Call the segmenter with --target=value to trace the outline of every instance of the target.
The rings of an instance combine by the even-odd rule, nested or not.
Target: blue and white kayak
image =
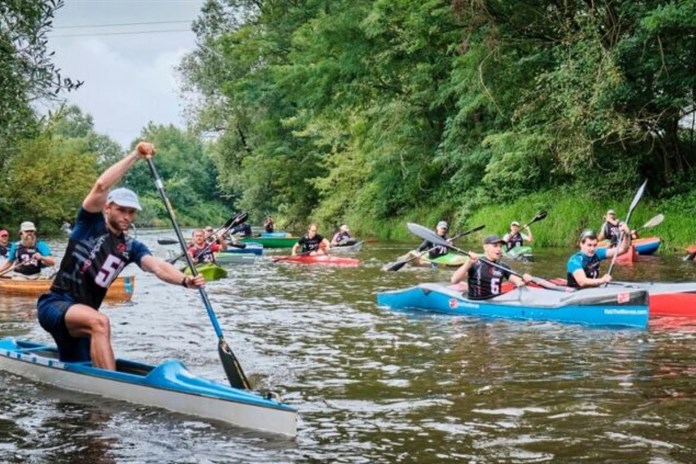
[[[297,411],[284,403],[263,397],[258,393],[238,389],[209,380],[194,376],[179,360],[168,360],[156,366],[117,359],[117,371],[110,371],[92,367],[90,362],[73,363],[59,361],[55,347],[29,341],[20,341],[13,338],[1,338],[0,343],[0,369],[34,380],[69,390],[82,392],[133,403],[162,408],[172,411],[226,422],[236,426],[291,436],[296,436]]]
[[[538,288],[526,287],[515,289],[491,299],[485,300],[470,300],[457,290],[441,284],[433,283],[426,283],[405,289],[377,293],[377,305],[397,309],[414,309],[456,315],[529,320],[543,320],[599,326],[635,327],[645,329],[648,323],[648,292],[641,289],[596,288],[567,293]]]
[[[227,250],[221,250],[220,253],[235,254],[253,254],[259,256],[263,254],[263,245],[259,243],[253,242],[243,242],[245,246],[244,248],[240,248],[232,246],[228,246]]]

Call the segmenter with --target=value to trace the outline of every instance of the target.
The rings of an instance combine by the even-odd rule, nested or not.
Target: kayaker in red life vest
[[[606,248],[597,248],[599,240],[597,235],[590,228],[583,231],[580,237],[580,250],[572,255],[567,262],[567,285],[574,288],[597,287],[612,281],[611,274],[606,274],[599,279],[599,272],[600,262],[605,259],[611,259],[616,254],[621,255],[629,250],[631,243],[631,237],[630,232],[626,224],[621,224],[619,230],[625,234],[620,247]]]
[[[215,243],[208,244],[206,234],[203,229],[195,229],[192,234],[192,245],[188,248],[188,252],[195,261],[196,264],[212,263],[216,263],[214,253],[227,249],[227,242],[222,238],[213,238]]]
[[[468,299],[479,300],[492,298],[500,294],[503,279],[508,279],[518,287],[523,286],[534,278],[526,273],[520,278],[480,260],[476,253],[470,252],[468,261],[453,273],[450,283],[457,284],[467,278],[468,288]],[[499,261],[503,253],[502,248],[506,241],[496,235],[490,235],[485,237],[483,246],[485,259],[509,270],[508,264]]]
[[[330,242],[324,237],[317,233],[317,224],[310,224],[307,234],[300,238],[296,244],[292,247],[292,256],[297,256],[298,250],[303,254],[306,254],[312,256],[323,253],[327,255],[331,247]]]

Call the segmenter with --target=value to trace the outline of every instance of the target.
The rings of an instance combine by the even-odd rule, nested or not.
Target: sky
[[[48,48],[56,53],[53,60],[65,77],[85,81],[78,90],[63,94],[68,103],[78,105],[84,112],[93,115],[96,132],[106,135],[118,142],[125,149],[137,138],[142,128],[151,121],[157,124],[173,124],[179,127],[186,127],[183,115],[184,102],[180,91],[181,79],[174,69],[184,55],[195,48],[195,35],[190,30],[192,21],[196,19],[205,0],[65,0],[64,6],[56,12],[53,29],[49,35]]]

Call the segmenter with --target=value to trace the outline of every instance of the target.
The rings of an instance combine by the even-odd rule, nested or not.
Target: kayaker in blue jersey
[[[529,226],[524,227],[527,234],[521,233],[520,228],[520,223],[517,221],[513,221],[510,225],[510,231],[502,237],[505,242],[506,250],[507,252],[514,248],[524,246],[525,242],[529,243],[533,242],[533,236]]]
[[[526,272],[521,278],[508,272],[481,261],[476,253],[470,252],[468,261],[453,273],[450,283],[457,284],[467,278],[468,294],[467,298],[473,300],[482,300],[492,298],[500,294],[503,280],[509,280],[518,287],[523,286],[534,278]],[[505,243],[503,239],[496,235],[489,235],[484,238],[483,246],[485,259],[503,268],[510,269],[508,265],[500,261],[503,252],[502,248]]]
[[[597,237],[598,241],[609,240],[611,248],[617,246],[620,235],[620,228],[621,222],[616,217],[615,210],[609,209],[604,217],[604,222]]]
[[[335,233],[331,241],[331,246],[346,246],[351,245],[356,243],[355,238],[354,240],[347,225],[344,224],[340,226],[339,231]]]
[[[265,232],[268,233],[273,233],[274,231],[274,222],[271,216],[269,215],[264,219],[263,226]]]
[[[298,253],[299,250],[301,254],[316,255],[322,253],[327,254],[331,247],[330,242],[321,235],[317,233],[318,228],[316,224],[310,224],[307,234],[300,238],[297,243],[293,246],[291,254],[295,257]]]
[[[0,232],[0,257],[7,258],[10,246],[9,239],[9,232],[3,228]]]
[[[120,188],[110,191],[137,161],[154,154],[154,145],[142,141],[132,152],[103,172],[85,198],[78,212],[65,254],[50,291],[39,298],[37,315],[40,325],[53,336],[57,344],[60,360],[74,362],[91,361],[94,367],[115,370],[115,360],[111,342],[111,331],[109,318],[98,310],[111,283],[129,263],[135,263],[143,270],[154,274],[162,281],[190,288],[198,288],[206,285],[203,276],[186,276],[173,265],[151,255],[150,250],[142,243],[128,236],[127,232],[141,207],[136,194],[129,189]]]
[[[599,272],[600,262],[605,259],[611,259],[616,254],[620,255],[629,250],[631,243],[630,231],[626,225],[622,224],[619,230],[624,233],[624,238],[619,248],[597,248],[598,244],[598,237],[595,232],[589,229],[584,230],[580,237],[580,250],[572,255],[567,262],[567,285],[574,288],[595,287],[611,282],[611,274],[606,274],[599,279]]]
[[[51,254],[51,250],[45,242],[36,240],[36,228],[33,222],[27,221],[21,223],[19,232],[20,236],[20,240],[11,245],[8,252],[6,261],[0,265],[0,274],[13,267],[12,279],[38,279],[41,275],[41,269],[55,265],[55,261]]]

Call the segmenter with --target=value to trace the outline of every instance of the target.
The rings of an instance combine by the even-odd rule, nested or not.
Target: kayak
[[[638,259],[638,254],[636,249],[634,245],[631,245],[627,251],[616,258],[616,264],[630,264],[635,263]],[[609,247],[606,245],[597,247],[606,249]],[[611,259],[608,260],[611,261]]]
[[[263,254],[263,245],[255,242],[246,242],[244,248],[230,246],[225,250],[220,250],[219,254],[253,254],[259,256]]]
[[[363,241],[359,241],[354,243],[346,245],[331,245],[331,252],[334,253],[346,254],[359,252],[362,248],[364,243]]]
[[[241,241],[246,243],[249,242],[255,242],[261,244],[265,248],[292,248],[297,241],[298,243],[299,237],[265,237],[250,237],[242,238]]]
[[[503,256],[508,259],[511,260],[529,261],[533,260],[533,252],[532,247],[528,246],[519,246],[511,249],[511,250],[503,252]]]
[[[527,320],[542,320],[598,326],[646,328],[648,321],[648,294],[646,290],[634,289],[597,288],[568,293],[526,286],[508,292],[487,300],[471,300],[455,289],[436,283],[426,283],[404,289],[377,293],[377,305],[396,309],[414,309],[454,315],[458,315]]]
[[[1,338],[0,343],[0,369],[20,376],[68,390],[97,395],[111,399],[166,409],[178,413],[227,422],[236,426],[291,436],[296,436],[297,411],[284,403],[266,398],[255,392],[238,389],[206,379],[194,376],[181,361],[173,359],[167,360],[156,366],[118,359],[116,372],[92,367],[90,362],[59,362],[56,347],[30,341]]]
[[[256,262],[257,256],[256,254],[241,254],[231,253],[219,252],[215,254],[215,258],[216,262],[220,265],[228,265],[249,264],[253,264]]]
[[[637,289],[646,290],[649,295],[649,313],[650,317],[660,317],[664,316],[673,317],[696,317],[696,282],[685,282],[681,283],[663,282],[627,282],[613,281],[609,284],[611,288],[621,287],[629,289]],[[561,285],[566,285],[566,279],[552,279],[552,282]]]
[[[326,255],[299,255],[297,256],[277,256],[272,258],[272,262],[284,262],[306,264],[314,264],[336,266],[353,266],[351,267],[359,266],[360,260],[353,258],[341,257]]]
[[[290,237],[291,233],[284,231],[276,231],[272,232],[264,232],[258,235],[261,237],[266,238],[283,238]]]
[[[228,273],[225,269],[213,263],[207,263],[203,264],[196,265],[196,268],[199,274],[203,275],[206,281],[212,281],[220,279],[227,277]],[[186,267],[182,271],[186,275],[192,275],[190,268]]]
[[[467,256],[451,252],[433,259],[429,258],[427,253],[425,253],[421,256],[419,260],[422,265],[429,265],[433,267],[459,267],[467,261]],[[420,252],[414,251],[411,253],[418,253]]]
[[[6,278],[0,278],[0,295],[16,295],[36,297],[49,291],[53,281],[52,279],[25,280]],[[134,292],[135,284],[135,276],[120,276],[115,279],[109,287],[105,297],[106,300],[119,301],[130,301]]]
[[[649,237],[645,238],[640,238],[632,240],[632,244],[635,248],[637,253],[640,255],[650,255],[654,253],[659,247],[662,240],[658,237]]]

